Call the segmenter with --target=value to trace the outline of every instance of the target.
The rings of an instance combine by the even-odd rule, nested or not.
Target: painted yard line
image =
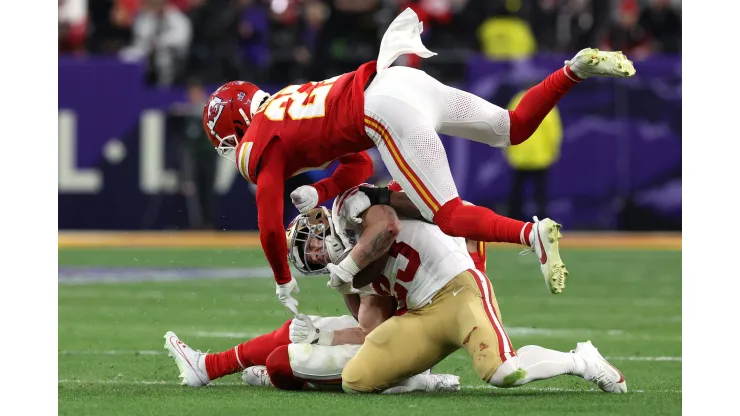
[[[179,382],[163,380],[139,380],[135,381],[115,380],[90,380],[60,379],[57,384],[97,384],[120,385],[129,385],[133,386],[140,385],[182,386]],[[508,389],[498,388],[488,385],[462,385],[461,388],[467,390],[501,390],[514,391],[521,390],[543,392],[557,392],[580,393],[602,393],[602,391],[597,389],[589,389],[557,388],[553,387],[549,388],[521,387]],[[629,393],[663,393],[682,394],[681,390],[639,390],[630,390]],[[247,386],[243,383],[235,382],[215,382],[209,387],[222,386]]]
[[[59,350],[57,355],[69,355],[73,356],[82,355],[112,355],[116,356],[123,355],[147,355],[151,356],[156,355],[165,355],[168,353],[164,350]],[[682,356],[607,356],[606,359],[616,361],[643,361],[666,362],[682,362]]]

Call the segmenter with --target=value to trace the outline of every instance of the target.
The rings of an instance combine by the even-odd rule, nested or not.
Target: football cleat
[[[568,274],[567,269],[561,259],[559,254],[558,241],[562,238],[562,234],[560,233],[561,225],[548,218],[540,221],[535,215],[532,230],[532,240],[531,238],[532,247],[526,249],[520,254],[527,254],[534,252],[537,256],[540,263],[540,267],[548,289],[554,294],[558,294],[563,291]]]
[[[243,382],[251,386],[272,386],[270,379],[265,366],[258,365],[249,367],[244,370],[241,377]]]
[[[460,390],[460,386],[459,377],[455,375],[447,374],[427,374],[428,383],[427,392],[456,392]]]
[[[174,359],[177,366],[180,372],[179,377],[181,380],[181,384],[193,387],[203,386],[209,384],[210,380],[205,369],[205,353],[191,349],[185,343],[180,340],[174,332],[169,331],[164,335],[165,341],[164,347],[168,350],[168,356]]]
[[[621,372],[612,365],[598,352],[597,348],[592,345],[590,340],[585,342],[577,343],[576,349],[570,352],[581,357],[585,362],[586,368],[583,376],[585,380],[594,382],[602,391],[613,393],[623,393],[627,392],[627,386],[626,381]]]
[[[613,52],[607,51],[601,51],[595,48],[585,48],[580,51],[570,60],[564,61],[565,65],[569,66],[575,75],[583,79],[593,76],[620,77],[631,77],[635,75],[636,71],[632,62],[620,51]]]

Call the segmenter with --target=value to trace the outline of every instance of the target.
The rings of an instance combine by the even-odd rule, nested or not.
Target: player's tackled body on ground
[[[353,316],[325,317],[302,315],[286,322],[279,328],[222,352],[207,354],[189,347],[172,331],[165,333],[165,347],[177,365],[183,386],[199,387],[230,374],[242,373],[242,379],[246,384],[254,386],[273,386],[283,390],[330,390],[341,391],[341,374],[345,364],[357,353],[367,333],[394,313],[395,304],[391,298],[365,297],[352,312],[360,315],[361,325]],[[389,394],[419,391],[430,392],[446,392],[459,390],[459,377],[447,374],[433,374],[429,371],[422,371],[390,386],[384,392]]]
[[[471,357],[475,371],[481,379],[497,387],[515,387],[534,381],[567,374],[580,376],[597,384],[602,390],[610,392],[625,392],[627,388],[623,375],[604,359],[588,341],[579,343],[572,352],[560,352],[533,345],[525,346],[515,350],[504,329],[494,291],[486,275],[475,267],[466,244],[478,242],[447,236],[435,224],[402,217],[400,231],[393,239],[386,259],[381,259],[383,273],[366,286],[366,281],[354,282],[363,289],[352,289],[350,284],[332,276],[330,284],[342,292],[359,291],[361,295],[393,296],[404,313],[392,317],[381,324],[370,333],[357,353],[346,365],[342,373],[344,391],[359,392],[379,392],[396,382],[433,366],[458,349],[465,349]],[[329,230],[323,221],[312,221],[316,216],[311,212],[293,221],[294,230],[304,224],[309,230],[302,244],[290,244],[297,250],[290,254],[292,259],[303,249],[304,268],[315,269],[328,257],[332,262],[354,254],[361,239],[375,240],[371,233],[381,234],[399,219],[389,215],[388,206],[371,205],[368,197],[359,188],[349,190],[335,200]],[[328,236],[340,237],[342,248],[327,243],[324,252],[304,252],[314,238],[326,240]],[[297,239],[298,234],[291,230],[291,239]],[[381,218],[384,223],[379,226],[374,218]],[[326,266],[330,271],[337,266],[331,263]]]
[[[265,386],[271,385],[286,390],[317,389],[341,389],[341,374],[344,366],[356,353],[367,334],[398,311],[395,299],[388,296],[377,296],[367,292],[361,298],[356,294],[345,294],[348,307],[354,316],[330,317],[303,316],[288,321],[276,330],[240,344],[228,350],[213,354],[204,354],[187,346],[172,331],[165,334],[165,347],[178,366],[183,384],[198,387],[227,375],[242,372],[242,379],[246,384]],[[305,226],[309,221],[308,215],[302,215],[293,222],[289,230],[289,245],[298,256],[290,256],[295,266],[307,273],[326,272],[326,263],[311,270],[310,260],[327,261],[346,252],[341,238],[347,238],[352,233],[346,220],[340,222],[346,227],[342,233],[331,233],[334,216],[322,210],[322,215],[313,214],[310,220],[321,221],[325,231],[323,240],[311,239],[311,233]],[[384,393],[401,393],[417,391],[436,392],[458,391],[459,377],[447,374],[433,374],[428,370],[389,386]],[[485,272],[486,256],[485,245],[469,241],[468,248],[475,265]],[[337,240],[331,255],[326,251],[324,241]],[[334,213],[342,210],[345,194],[333,206]],[[345,206],[347,213],[354,213],[358,204],[350,203]],[[319,241],[319,245],[307,244],[308,240]],[[392,208],[381,211],[393,213],[392,219],[396,218]],[[372,218],[366,216],[366,222],[372,227]],[[373,273],[373,268],[368,268],[365,273]]]
[[[421,25],[413,12],[408,8],[392,22],[381,42],[378,60],[364,64],[355,71],[322,81],[290,86],[271,96],[252,84],[238,81],[225,84],[211,95],[204,111],[204,125],[209,138],[222,154],[231,153],[242,175],[257,186],[258,218],[261,242],[277,283],[277,295],[285,306],[297,315],[297,302],[291,294],[298,288],[290,273],[282,240],[284,183],[287,178],[309,169],[323,169],[336,160],[340,163],[333,175],[311,186],[300,187],[291,194],[294,203],[303,213],[367,179],[372,171],[372,163],[365,150],[377,147],[388,170],[407,193],[426,219],[438,225],[444,233],[479,241],[512,243],[538,247],[542,243],[557,246],[559,224],[552,221],[538,223],[543,239],[535,242],[527,237],[533,225],[501,216],[484,207],[465,206],[458,195],[438,134],[447,134],[501,147],[519,144],[530,136],[557,102],[575,85],[590,76],[630,77],[635,72],[631,62],[620,53],[585,49],[526,93],[515,110],[507,111],[476,96],[445,85],[421,71],[404,67],[388,67],[403,53],[414,53],[423,57],[434,56],[420,41]],[[559,258],[539,257],[546,281],[564,281],[567,271]],[[345,275],[358,268],[349,263],[342,263]],[[554,294],[563,289],[556,284],[550,287]]]

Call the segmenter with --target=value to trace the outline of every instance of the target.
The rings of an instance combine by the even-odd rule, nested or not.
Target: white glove
[[[298,309],[297,311],[298,301],[290,295],[292,292],[299,293],[300,291],[298,287],[296,279],[293,277],[291,277],[291,281],[287,283],[282,285],[278,284],[276,286],[276,294],[279,300],[294,316],[298,316]]]
[[[363,223],[360,217],[366,210],[370,208],[371,202],[367,195],[361,191],[358,191],[344,200],[340,214],[342,217],[347,218],[351,221],[357,224]]]
[[[313,186],[307,185],[297,187],[290,195],[292,202],[297,209],[303,214],[314,208],[318,205],[318,191]]]
[[[338,265],[331,263],[327,264],[327,268],[330,274],[330,278],[329,283],[330,287],[336,288],[343,284],[347,283],[351,283],[353,278],[356,273],[351,272],[342,267],[343,262]],[[351,256],[346,256],[348,257],[344,260],[349,259],[351,260]]]
[[[328,330],[323,330],[315,327],[309,317],[304,314],[300,314],[292,320],[289,329],[289,338],[292,343],[299,344],[301,343],[308,344],[331,345],[334,337],[334,331]]]
[[[341,294],[345,295],[354,294],[361,294],[362,291],[353,287],[353,282],[346,283],[342,283],[337,286],[333,286],[331,280],[327,282],[327,287],[335,290]]]

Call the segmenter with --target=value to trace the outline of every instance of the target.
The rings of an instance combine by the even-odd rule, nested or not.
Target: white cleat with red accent
[[[583,377],[588,381],[593,381],[602,391],[613,393],[623,393],[627,392],[627,386],[626,381],[622,373],[607,361],[603,357],[589,340],[585,342],[577,343],[576,349],[570,352],[579,356],[585,361],[586,365],[585,371]]]
[[[260,365],[256,366],[251,366],[243,370],[242,377],[241,377],[243,382],[251,386],[272,386],[270,379],[265,366]]]
[[[634,76],[636,72],[632,61],[627,58],[621,51],[601,51],[595,48],[586,48],[579,51],[571,60],[567,60],[563,63],[570,67],[571,71],[581,79],[585,79],[591,76],[598,76],[628,78]]]
[[[568,274],[568,272],[559,254],[558,241],[562,238],[562,234],[560,233],[561,225],[548,218],[540,221],[536,216],[533,217],[534,223],[532,229],[532,237],[529,242],[533,245],[522,253],[525,254],[534,251],[537,256],[540,263],[540,267],[548,289],[554,294],[558,294],[563,291]]]
[[[193,350],[180,340],[174,332],[169,331],[164,335],[165,341],[164,347],[168,350],[168,356],[173,358],[180,372],[179,377],[181,380],[181,384],[193,387],[203,386],[209,384],[210,380],[205,369],[205,358],[206,354],[198,350]]]

